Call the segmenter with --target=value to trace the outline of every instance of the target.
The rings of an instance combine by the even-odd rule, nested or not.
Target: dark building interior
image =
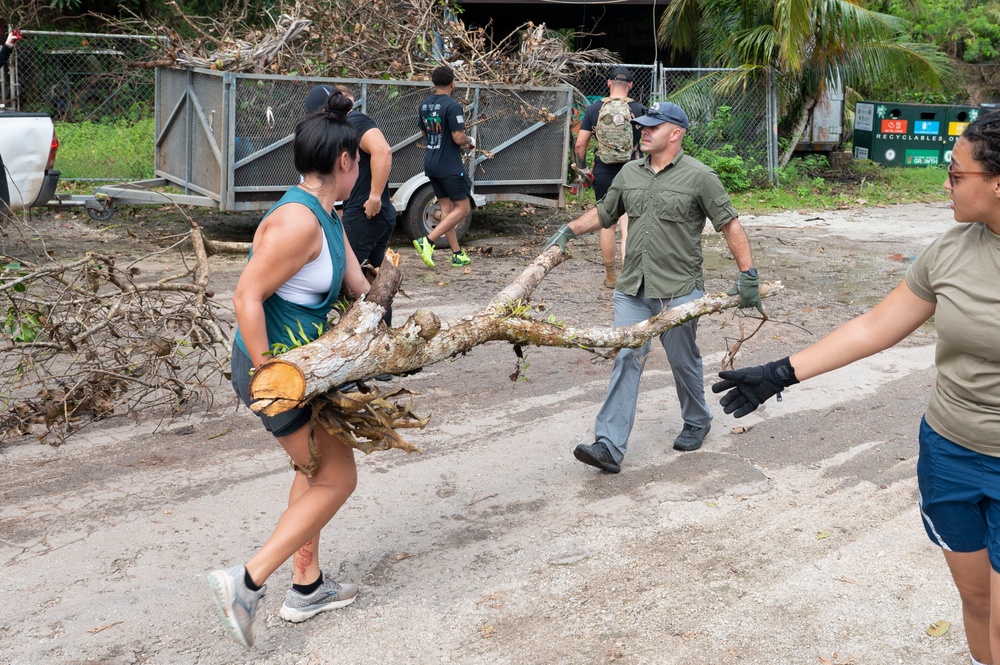
[[[580,32],[594,33],[590,36],[577,38],[576,49],[605,48],[618,53],[622,62],[636,64],[648,64],[668,61],[669,54],[657,48],[655,42],[655,27],[667,3],[629,0],[625,2],[572,2],[537,0],[533,2],[509,2],[505,0],[459,0],[463,11],[460,17],[468,26],[490,26],[496,39],[507,35],[528,21],[538,24],[544,22],[548,28],[559,30],[571,29]],[[675,66],[686,66],[687,62],[676,61],[666,63]]]

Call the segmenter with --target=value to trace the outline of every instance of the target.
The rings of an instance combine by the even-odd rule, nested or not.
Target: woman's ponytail
[[[359,138],[353,125],[348,122],[347,117],[353,107],[353,101],[338,89],[334,89],[326,100],[326,104],[319,111],[303,116],[296,125],[293,147],[295,168],[300,174],[313,173],[327,175],[333,172],[334,165],[341,154],[347,152],[354,158],[359,148]]]

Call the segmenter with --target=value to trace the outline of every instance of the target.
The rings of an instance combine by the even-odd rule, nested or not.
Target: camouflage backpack
[[[628,103],[634,101],[629,98],[618,98],[604,97],[602,102],[594,132],[597,143],[596,153],[604,164],[620,164],[630,161],[634,155],[633,131],[631,121],[634,117]]]

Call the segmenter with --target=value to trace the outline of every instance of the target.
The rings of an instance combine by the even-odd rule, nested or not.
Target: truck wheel
[[[430,185],[424,185],[412,196],[402,217],[403,227],[406,234],[412,241],[425,236],[437,225],[441,218],[441,209]],[[471,224],[471,210],[469,215],[456,226],[455,230],[460,242],[466,234]],[[449,247],[446,238],[442,235],[437,241],[435,247],[440,248]]]

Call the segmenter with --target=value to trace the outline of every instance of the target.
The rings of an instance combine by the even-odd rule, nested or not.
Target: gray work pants
[[[640,380],[650,347],[651,340],[638,349],[621,349],[616,357],[606,398],[596,418],[594,432],[596,441],[604,443],[618,464],[623,459],[635,418]],[[706,427],[712,418],[705,399],[702,358],[696,342],[697,318],[660,335],[660,341],[666,353],[673,375],[684,423],[699,427]],[[627,326],[648,319],[664,310],[673,308],[704,296],[702,289],[668,300],[645,297],[641,287],[636,297],[614,290],[615,327]]]

